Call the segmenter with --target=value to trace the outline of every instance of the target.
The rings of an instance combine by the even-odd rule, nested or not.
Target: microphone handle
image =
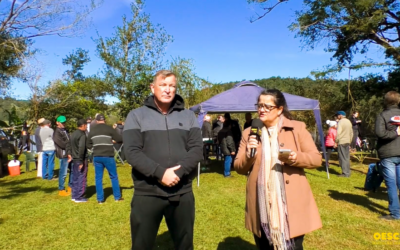
[[[253,158],[255,156],[256,150],[257,149],[253,148],[251,150],[250,157]]]

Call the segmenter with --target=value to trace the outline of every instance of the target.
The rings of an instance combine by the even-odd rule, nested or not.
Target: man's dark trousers
[[[80,161],[75,161],[74,159],[72,169],[73,167],[73,172],[72,177],[73,175],[72,190],[72,199],[83,199],[86,190],[87,180],[88,162],[87,160],[83,161],[83,167],[81,168],[83,169],[79,169],[79,165],[82,164],[82,162]]]
[[[193,250],[193,232],[195,217],[195,202],[193,192],[189,192],[184,194],[180,195],[179,201],[172,201],[165,197],[154,196],[134,195],[131,204],[131,214],[130,218],[131,226],[132,250],[151,250],[153,248],[160,224],[164,216],[176,250]]]
[[[348,143],[344,144],[339,144],[338,147],[338,151],[339,165],[341,166],[342,170],[342,174],[346,176],[346,177],[350,177],[350,153],[349,148],[350,144]]]

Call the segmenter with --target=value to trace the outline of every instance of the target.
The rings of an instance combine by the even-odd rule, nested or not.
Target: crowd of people
[[[85,195],[87,183],[88,161],[90,157],[92,159],[95,171],[95,179],[97,198],[99,204],[104,203],[103,179],[104,168],[108,171],[111,181],[115,201],[122,201],[116,165],[114,158],[115,145],[122,144],[122,133],[108,125],[105,124],[105,116],[102,114],[96,114],[95,121],[90,118],[86,119],[79,119],[77,122],[77,129],[71,134],[64,128],[67,121],[66,116],[58,116],[56,120],[56,127],[54,131],[51,126],[51,121],[44,118],[37,119],[38,126],[35,132],[35,142],[38,155],[37,170],[37,177],[47,181],[58,180],[54,177],[55,157],[59,158],[58,191],[59,196],[71,196],[72,201],[78,203],[87,202]],[[67,175],[69,169],[68,187],[65,187],[65,182]]]
[[[135,190],[131,204],[130,218],[132,249],[152,249],[156,238],[160,223],[164,217],[174,243],[175,249],[184,250],[194,249],[193,238],[195,215],[195,201],[192,189],[192,182],[196,175],[197,162],[207,158],[210,150],[214,151],[219,159],[224,158],[224,177],[230,177],[232,164],[237,173],[247,176],[245,226],[253,233],[258,249],[303,249],[304,235],[322,227],[320,215],[304,170],[321,167],[322,157],[304,123],[293,119],[284,96],[278,89],[267,89],[260,94],[255,105],[261,127],[255,136],[251,114],[247,114],[243,132],[237,120],[232,120],[229,113],[220,116],[211,124],[211,116],[205,116],[203,127],[199,126],[195,113],[184,108],[184,99],[176,93],[177,79],[173,71],[161,70],[156,73],[150,86],[152,94],[144,102],[143,106],[130,112],[124,123],[116,124],[115,129],[105,124],[105,115],[97,114],[94,121],[81,119],[77,123],[77,128],[70,136],[64,127],[67,117],[59,116],[56,121],[56,132],[51,127],[51,122],[43,118],[38,120],[39,127],[35,132],[39,154],[38,176],[46,180],[53,180],[54,154],[60,159],[59,195],[71,195],[74,202],[86,202],[85,193],[89,154],[90,150],[95,168],[96,191],[99,204],[104,202],[102,183],[104,168],[108,170],[111,180],[115,201],[122,201],[114,155],[115,145],[124,143],[123,149],[126,160],[132,167],[132,176]],[[385,95],[385,110],[377,116],[375,132],[378,138],[377,150],[383,166],[383,173],[388,190],[390,215],[381,216],[389,220],[400,219],[400,210],[398,192],[400,185],[400,123],[393,123],[393,117],[400,117],[400,95],[393,90]],[[359,126],[358,111],[350,122],[344,111],[337,111],[336,120],[327,122],[330,128],[326,140],[328,155],[335,148],[339,151],[339,161],[343,172],[340,177],[350,177],[350,147],[357,133],[354,126]],[[69,188],[65,190],[65,180],[68,168],[70,168]]]

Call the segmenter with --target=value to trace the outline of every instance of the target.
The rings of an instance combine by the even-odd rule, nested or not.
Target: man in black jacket
[[[115,159],[114,158],[114,152],[113,141],[120,143],[122,142],[122,137],[116,130],[109,126],[105,124],[105,116],[102,114],[98,114],[96,118],[97,122],[96,126],[92,128],[92,129],[89,133],[87,141],[87,148],[92,149],[93,153],[93,162],[95,170],[95,180],[96,186],[97,200],[100,205],[104,203],[103,179],[104,167],[108,172],[111,180],[113,193],[115,201],[124,201],[121,195],[118,177]]]
[[[80,119],[77,123],[78,129],[73,132],[70,139],[72,158],[73,177],[72,192],[72,201],[78,203],[83,202],[87,202],[87,200],[84,196],[86,190],[88,163],[86,144],[86,134],[87,124],[85,119]]]
[[[362,121],[358,119],[359,115],[359,113],[358,111],[354,111],[352,117],[349,119],[352,124],[353,134],[353,138],[350,147],[352,148],[350,149],[356,150],[357,142],[357,140],[360,134],[360,126]]]
[[[135,191],[131,206],[131,234],[133,250],[152,249],[158,230],[160,222],[164,216],[175,246],[176,250],[193,250],[193,232],[195,212],[194,205],[194,197],[192,191],[192,181],[195,177],[197,164],[202,158],[202,141],[201,132],[196,118],[193,112],[185,109],[182,97],[176,94],[177,83],[176,76],[170,71],[162,70],[157,72],[151,85],[152,96],[147,98],[143,106],[130,112],[126,118],[123,136],[125,155],[129,164],[132,165],[132,173]]]
[[[71,155],[70,142],[69,134],[65,128],[66,118],[65,116],[59,116],[56,120],[56,124],[57,126],[54,132],[53,139],[55,145],[56,151],[56,156],[59,160],[59,168],[60,166],[59,175],[59,196],[67,196],[71,194],[72,179],[71,163],[70,165],[72,159]],[[65,181],[68,169],[70,170],[69,180],[68,185],[68,192],[66,192],[65,187]]]
[[[378,155],[381,161],[382,171],[387,189],[389,204],[389,210],[390,214],[379,217],[388,220],[396,220],[400,219],[400,205],[398,193],[398,189],[400,189],[400,127],[397,122],[400,118],[400,111],[399,106],[400,98],[400,94],[395,91],[389,91],[384,98],[385,110],[377,116],[375,126],[375,132],[378,138],[377,147]]]

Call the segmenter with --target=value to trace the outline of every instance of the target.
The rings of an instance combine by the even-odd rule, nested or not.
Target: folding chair
[[[119,150],[116,149],[114,145],[113,146],[115,154],[114,157],[115,158],[119,159],[122,164],[124,163],[124,162],[120,154],[123,147],[123,143],[120,148],[119,149]]]

